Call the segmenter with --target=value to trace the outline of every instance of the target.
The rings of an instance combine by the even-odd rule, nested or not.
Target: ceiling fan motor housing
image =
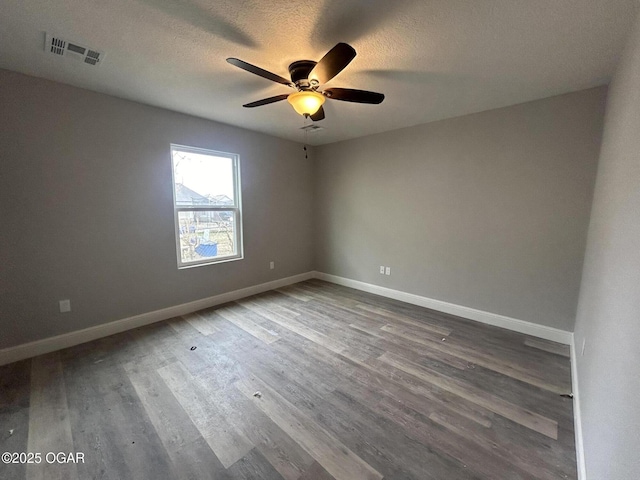
[[[311,83],[307,82],[302,82],[304,80],[308,80],[308,76],[311,71],[315,66],[317,62],[309,60],[301,60],[293,62],[289,66],[289,71],[291,78],[292,82],[296,84],[297,86],[309,88]],[[301,85],[304,83],[307,85]]]

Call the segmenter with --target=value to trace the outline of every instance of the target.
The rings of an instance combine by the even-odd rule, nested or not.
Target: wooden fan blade
[[[321,105],[317,112],[310,116],[311,120],[314,121],[319,121],[324,119],[325,118],[325,114],[324,110],[322,106]]]
[[[243,107],[250,108],[256,107],[284,100],[290,95],[288,94],[283,94],[267,98],[253,102],[243,105]]]
[[[265,70],[261,68],[243,61],[236,58],[227,58],[227,62],[237,67],[254,74],[269,80],[289,86],[293,86],[291,81],[282,77],[278,75]]]
[[[356,55],[355,49],[346,43],[338,43],[319,61],[309,74],[309,79],[316,79],[320,84],[324,84],[330,80],[343,70],[353,59]]]
[[[368,91],[342,88],[328,88],[323,91],[322,94],[331,99],[356,103],[375,104],[379,104],[384,100],[385,96],[380,93]]]

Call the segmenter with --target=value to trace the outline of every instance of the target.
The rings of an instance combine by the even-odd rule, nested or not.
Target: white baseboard
[[[428,308],[537,337],[569,345],[572,341],[572,333],[554,328],[450,303],[346,278],[319,272],[308,272],[301,274],[233,291],[167,308],[154,311],[80,330],[0,350],[0,365],[62,349],[128,330],[224,303],[236,300],[291,284],[315,278]]]
[[[578,480],[587,480],[582,427],[581,412],[579,390],[577,364],[577,357],[575,341],[575,336],[572,334],[570,349],[571,355],[571,371],[572,385],[573,401],[574,423],[576,458],[578,474]]]
[[[310,279],[314,277],[314,271],[280,279],[198,300],[146,313],[68,333],[0,350],[0,365],[6,364],[59,350],[84,343],[128,330],[214,306]]]
[[[316,271],[314,277],[326,281],[397,300],[450,314],[521,333],[560,343],[570,346],[573,334],[570,332],[509,317],[425,297],[367,283]]]

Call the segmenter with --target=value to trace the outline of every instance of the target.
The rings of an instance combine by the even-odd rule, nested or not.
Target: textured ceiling
[[[303,120],[285,101],[249,110],[241,104],[290,91],[286,87],[252,75],[226,63],[225,57],[237,57],[285,77],[290,62],[301,59],[319,60],[336,42],[348,42],[359,54],[328,86],[367,89],[386,94],[383,105],[361,105],[329,100],[325,105],[326,119],[318,123],[324,130],[309,135],[309,144],[323,144],[536,99],[608,83],[622,49],[637,6],[636,0],[288,0],[0,0],[0,67],[61,82],[302,142]],[[49,32],[106,52],[104,62],[97,69],[66,58],[57,58],[44,52],[44,32]]]

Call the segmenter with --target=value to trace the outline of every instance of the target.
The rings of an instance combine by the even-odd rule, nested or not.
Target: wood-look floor
[[[576,478],[572,400],[560,395],[571,391],[569,359],[563,346],[410,305],[314,280],[28,360],[0,367],[0,452],[84,452],[84,464],[0,464],[1,479],[229,479],[354,480],[553,479]]]

